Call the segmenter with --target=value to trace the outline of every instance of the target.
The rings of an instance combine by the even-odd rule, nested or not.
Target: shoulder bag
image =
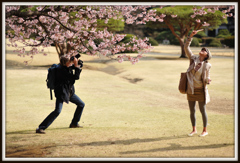
[[[178,90],[179,88],[180,93],[185,94],[186,94],[187,90],[187,73],[186,72],[182,72],[180,78],[179,85]]]
[[[180,76],[180,79],[178,88],[180,92],[180,93],[185,94],[187,93],[187,81],[188,83],[187,76],[187,72],[182,72]],[[190,65],[189,66],[194,63],[194,61],[192,58],[190,61]]]

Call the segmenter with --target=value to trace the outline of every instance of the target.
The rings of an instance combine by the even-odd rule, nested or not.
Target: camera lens
[[[81,55],[79,54],[78,53],[75,57],[78,59]]]

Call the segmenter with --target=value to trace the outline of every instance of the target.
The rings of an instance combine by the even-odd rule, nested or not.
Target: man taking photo
[[[80,120],[85,104],[75,93],[75,91],[74,84],[76,79],[77,81],[80,77],[80,74],[82,70],[81,67],[83,66],[82,62],[78,62],[81,61],[76,58],[78,57],[71,57],[71,58],[65,55],[60,57],[60,65],[57,69],[56,72],[56,77],[55,75],[56,81],[54,91],[56,99],[56,101],[55,110],[50,113],[39,126],[36,130],[36,133],[45,134],[45,131],[58,116],[61,112],[63,104],[63,102],[69,103],[69,101],[77,105],[77,107],[72,120],[69,127],[72,128],[76,128],[83,127],[78,124]],[[73,70],[75,70],[75,73],[73,73]]]

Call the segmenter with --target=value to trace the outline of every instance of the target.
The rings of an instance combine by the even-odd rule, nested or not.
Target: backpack
[[[50,90],[50,95],[52,101],[52,89],[53,91],[55,87],[56,73],[57,68],[61,66],[59,64],[57,65],[58,64],[53,64],[48,70],[47,78],[46,80],[47,84],[47,88],[51,89]]]

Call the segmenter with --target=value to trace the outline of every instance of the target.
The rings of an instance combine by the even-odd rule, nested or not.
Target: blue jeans
[[[58,116],[61,112],[63,104],[63,101],[59,99],[56,99],[56,103],[55,110],[49,114],[39,126],[39,129],[43,129],[44,130],[48,128],[51,124]],[[70,103],[71,102],[77,105],[77,107],[72,120],[71,124],[76,125],[77,125],[80,120],[85,104],[75,93],[70,99]]]

